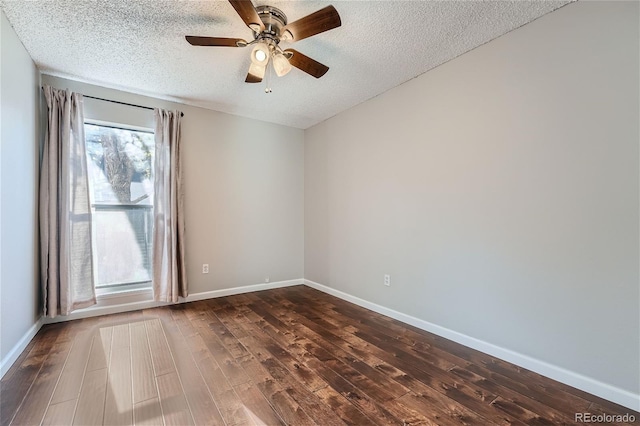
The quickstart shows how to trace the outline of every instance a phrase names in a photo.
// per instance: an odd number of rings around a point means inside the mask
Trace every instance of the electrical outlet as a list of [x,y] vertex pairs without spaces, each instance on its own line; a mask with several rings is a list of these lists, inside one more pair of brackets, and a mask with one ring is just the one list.
[[202,267],[202,273],[204,274],[208,274],[209,272],[209,264],[203,264]]
[[391,280],[390,275],[386,274],[384,276],[384,285],[386,286],[390,286],[391,284]]
[[265,283],[269,283],[270,281],[270,277],[266,276],[268,277],[265,277]]

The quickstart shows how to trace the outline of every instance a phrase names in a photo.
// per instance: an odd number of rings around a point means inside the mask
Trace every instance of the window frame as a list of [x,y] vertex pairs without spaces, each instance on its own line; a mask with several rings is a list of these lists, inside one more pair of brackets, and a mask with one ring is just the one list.
[[[114,295],[124,293],[145,293],[152,290],[152,278],[147,281],[139,281],[122,284],[115,284],[97,288],[97,280],[98,260],[96,255],[97,251],[95,234],[95,227],[92,220],[91,232],[92,236],[92,258],[94,274],[93,284],[96,295],[99,298],[106,295]],[[149,127],[139,126],[95,119],[85,118],[83,124],[83,130],[85,125],[91,125],[109,128],[145,133],[155,135],[155,130]],[[90,197],[91,211],[92,217],[95,213],[95,201],[91,192]],[[86,134],[85,136],[85,150],[86,148]]]

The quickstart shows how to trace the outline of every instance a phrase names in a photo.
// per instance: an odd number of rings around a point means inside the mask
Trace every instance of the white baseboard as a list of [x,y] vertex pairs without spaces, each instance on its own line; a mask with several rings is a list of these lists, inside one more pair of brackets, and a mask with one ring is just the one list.
[[43,325],[42,319],[39,319],[23,336],[14,346],[0,362],[0,378],[2,378],[5,374],[12,366],[27,346]]
[[[104,295],[100,297],[97,305],[83,309],[76,310],[69,315],[43,319],[44,324],[54,323],[78,319],[151,308],[170,305],[171,303],[156,302],[152,300],[152,293],[151,289],[144,289],[127,292]],[[304,279],[295,279],[284,281],[251,285],[210,291],[191,294],[185,299],[181,299],[178,303],[183,303],[221,297],[239,294],[304,284]]]
[[304,284],[304,279],[295,279],[291,280],[268,283],[258,284],[240,287],[231,288],[206,292],[197,293],[190,295],[184,302],[188,302],[208,299],[234,295],[252,292],[267,290]]
[[395,319],[485,353],[504,360],[547,377],[637,411],[640,411],[640,395],[627,391],[580,374],[525,355],[469,336],[368,301],[324,285],[305,279],[304,284],[310,287],[381,314]]

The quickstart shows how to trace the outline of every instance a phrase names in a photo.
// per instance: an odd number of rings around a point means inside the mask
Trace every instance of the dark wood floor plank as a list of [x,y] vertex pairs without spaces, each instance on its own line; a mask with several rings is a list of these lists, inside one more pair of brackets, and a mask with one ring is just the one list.
[[134,423],[136,426],[140,425],[147,426],[155,426],[164,424],[163,419],[163,415],[159,399],[160,398],[156,397],[142,402],[136,403],[134,406]]
[[148,340],[150,352],[154,370],[156,377],[175,372],[175,365],[160,321],[156,318],[144,322]]
[[98,370],[86,371],[83,381],[81,390],[76,410],[73,421],[73,425],[98,425],[103,423],[104,413],[104,403],[106,396],[107,372],[106,367]]
[[163,328],[166,332],[168,344],[176,366],[177,372],[183,386],[186,399],[189,405],[195,424],[218,425],[224,425],[224,421],[208,387],[189,348],[189,345],[180,331],[178,326],[175,321],[169,321],[165,319]]
[[[389,353],[401,360],[395,364],[404,370],[407,374],[395,378],[408,387],[422,395],[430,394],[432,388],[454,401],[486,418],[490,419],[497,424],[522,424],[527,419],[521,419],[499,411],[490,404],[497,396],[499,392],[491,392],[478,386],[474,382],[466,383],[458,378],[427,363],[422,364],[413,357],[406,357],[406,352],[396,352],[396,348],[385,348],[385,344],[378,342],[378,346],[383,350],[380,356],[385,357],[384,353]],[[371,344],[374,339],[365,337],[367,335],[357,334]],[[452,414],[460,419],[460,413]],[[391,357],[386,361],[394,361]]]
[[[462,367],[466,364],[474,364],[474,370],[486,378],[490,377],[499,378],[503,384],[511,383],[511,390],[522,391],[522,395],[529,398],[542,399],[550,406],[561,409],[568,406],[577,411],[583,411],[586,405],[596,397],[563,384],[559,384],[551,389],[546,389],[544,384],[548,380],[533,372],[514,365],[439,337],[354,305],[343,306],[329,302],[322,305],[326,308],[357,321],[360,327],[378,330],[391,338],[410,342],[418,353],[430,352],[436,354],[439,359],[448,359]],[[626,412],[624,408],[609,402],[604,402],[607,406],[606,412]],[[326,295],[315,291],[314,295],[326,300]],[[526,382],[527,387],[518,387],[515,383]]]
[[64,402],[49,406],[42,422],[42,426],[53,426],[68,425],[72,424],[74,414],[76,408],[77,400],[69,400]]
[[[9,382],[15,373],[19,371],[20,368],[23,364],[27,357],[31,354],[34,347],[39,340],[34,337],[31,341],[30,341],[22,352],[17,358],[11,367],[9,368],[0,381],[0,385],[3,382]],[[44,333],[43,328],[37,333]],[[49,330],[49,332],[53,332],[55,330]],[[51,326],[44,326],[47,328]]]
[[112,340],[112,348],[116,348],[125,346],[130,348],[131,341],[130,332],[130,328],[128,323],[113,325]]
[[[476,410],[479,414],[487,416],[490,418],[497,419],[500,414],[492,408],[488,407],[484,407],[478,404],[468,404]],[[342,329],[345,327],[352,327],[345,323],[333,324],[327,327],[327,321],[318,320],[317,322],[325,327],[332,329]],[[414,390],[418,390],[420,388],[425,389],[420,385],[409,381],[409,377],[403,375],[399,376],[396,371],[396,376],[413,388]],[[471,392],[473,392],[485,401],[493,401],[496,397],[495,395],[480,393],[472,389]],[[433,362],[430,360],[425,360],[435,367],[441,368],[445,368],[452,364],[442,364],[438,362]],[[506,418],[502,419],[502,423],[517,423],[519,420],[509,416],[505,416]],[[454,383],[448,387],[456,392],[460,391],[461,386]],[[458,394],[455,399],[459,401],[464,401],[466,397],[464,394]],[[317,320],[312,312],[308,317]],[[414,398],[411,395],[404,399],[407,400]],[[409,350],[412,348],[405,346],[404,349]],[[445,372],[441,370],[440,375],[445,374]],[[308,299],[304,305],[308,305]],[[382,326],[379,330],[385,330]],[[445,386],[445,382],[443,382],[441,386]],[[464,416],[458,417],[464,420]],[[384,339],[385,343],[390,340]],[[369,353],[363,351],[360,353]],[[420,358],[424,360],[424,358],[420,356]],[[421,392],[419,395],[423,395]],[[402,344],[401,346],[407,344]]]
[[[336,336],[325,332],[324,328],[318,324],[322,319],[316,316],[316,313],[309,310],[304,308],[298,308],[300,315],[295,317],[295,321],[300,323],[300,325],[306,328],[307,336],[323,350],[333,355],[336,359],[349,366],[380,387],[393,398],[397,398],[402,396],[409,392],[409,389],[389,378],[389,376],[368,363],[351,353],[342,349],[337,341]],[[277,313],[283,313],[285,309],[293,310],[293,306],[289,306],[283,300],[280,307],[271,307]],[[295,325],[296,331],[301,329]]]
[[245,414],[249,416],[256,425],[285,425],[287,424],[266,399],[262,393],[252,382],[246,382],[238,385],[233,388],[236,393],[240,398],[246,411]]
[[158,386],[158,391],[165,425],[174,425],[178,426],[182,425],[186,426],[195,424],[188,404],[183,391],[181,382],[176,371],[161,375],[156,378]]
[[[495,399],[496,395],[488,395],[481,391],[449,380],[448,373],[437,368],[441,364],[431,363],[435,368],[423,369],[420,365],[422,360],[413,358],[411,354],[403,352],[393,352],[399,348],[409,350],[401,345],[393,345],[386,339],[378,338],[377,343],[367,339],[367,344],[373,344],[376,349],[386,356],[393,353],[392,362],[403,358],[403,354],[409,355],[409,361],[414,361],[409,368],[407,364],[402,364],[406,370],[410,370],[412,375],[420,379],[428,385],[456,401],[462,402],[462,405],[473,409],[476,413],[490,418],[495,417],[497,423],[518,423],[518,419],[512,418],[507,414],[502,419],[500,413],[493,407],[483,403]],[[304,313],[299,320],[327,338],[335,344],[340,340],[338,336],[310,321],[314,318],[314,313],[301,308]],[[403,383],[411,384],[415,392],[426,393],[433,393],[403,373],[402,375],[398,376]],[[351,330],[355,336],[360,331],[347,323],[341,323],[341,327],[327,327],[341,335]],[[459,405],[458,410],[450,411],[449,415],[459,419],[464,418],[464,409],[461,415]],[[371,352],[372,347],[362,346],[367,352]],[[308,299],[304,305],[308,306],[312,304]],[[475,415],[471,413],[466,413],[466,417]]]
[[342,421],[349,425],[357,426],[360,425],[374,425],[381,424],[374,418],[369,417],[360,410],[357,406],[353,404],[343,395],[338,392],[330,386],[326,386],[314,392],[324,403],[338,415]]
[[[294,377],[308,389],[313,392],[328,385],[316,374],[297,359],[292,356],[288,351],[262,329],[247,319],[243,314],[239,314],[240,311],[231,311],[224,317],[220,319],[227,324],[229,329],[232,329],[234,334],[241,336],[240,340],[253,337],[257,337],[261,339],[262,348],[267,351],[283,365],[290,373]],[[230,317],[234,319],[235,324],[229,322]]]
[[377,403],[351,383],[338,374],[316,358],[311,358],[306,361],[307,365],[317,371],[320,376],[324,378],[335,391],[343,395],[349,401],[369,417],[375,420],[376,424],[387,425],[393,425],[402,424],[402,419],[396,417],[385,407]]
[[[329,367],[322,361],[308,351],[307,349],[315,346],[307,339],[298,336],[294,336],[286,331],[289,327],[256,304],[250,304],[249,307],[253,310],[256,316],[260,316],[273,327],[280,330],[282,336],[295,339],[296,342],[290,340],[288,347],[292,352],[297,354],[298,358],[315,371],[332,387],[355,405],[368,416],[376,419],[379,424],[401,424],[402,420],[397,418],[388,410],[382,405],[373,400],[364,392]],[[390,400],[385,396],[380,397],[386,401]],[[373,391],[369,389],[370,392],[379,392],[377,389]],[[262,296],[250,295],[249,296],[261,297]],[[301,349],[301,345],[307,346]]]
[[250,423],[250,419],[245,410],[242,400],[228,381],[220,368],[213,358],[209,356],[205,356],[200,359],[197,362],[209,391],[212,395],[216,404],[225,423],[229,425]]
[[211,310],[207,309],[205,312],[206,318],[209,327],[218,338],[223,345],[232,356],[237,359],[248,355],[248,351],[238,339],[235,335],[230,332],[227,328]]
[[[352,384],[330,368],[318,368],[323,363],[307,350],[309,341],[304,338],[295,335],[291,333],[285,332],[280,336],[285,340],[281,343],[286,345],[288,350],[292,353],[296,355],[301,362],[308,364],[313,371],[319,374],[339,393],[365,414],[375,419],[377,423],[387,424],[399,421],[393,414],[385,409],[380,410],[379,404],[369,398],[365,393],[360,391]],[[264,328],[271,336],[277,339],[279,335],[277,330],[270,323],[265,321]],[[254,321],[259,322],[255,317]],[[254,316],[258,315],[253,313]]]
[[640,420],[640,414],[504,361],[304,286],[296,286],[49,325],[41,330],[0,383],[0,424],[26,424],[133,424],[198,424],[231,426],[290,425],[522,425],[575,424],[574,412],[614,415],[628,413]]
[[628,409],[619,405],[558,382],[553,381],[543,377],[536,373],[478,351],[463,346],[442,337],[426,332],[415,327],[370,311],[356,305],[344,304],[332,297],[316,290],[297,292],[305,298],[316,298],[324,310],[348,316],[351,320],[374,328],[388,335],[411,345],[418,352],[431,352],[462,367],[466,364],[474,364],[477,372],[482,373],[485,378],[496,374],[507,383],[510,379],[512,383],[525,382],[534,392],[527,391],[518,398],[530,398],[526,395],[539,395],[547,390],[550,383],[553,389],[548,389],[557,406],[562,412],[562,406],[570,405],[575,409],[581,409],[587,403],[603,403],[603,413],[627,413]]
[[371,363],[366,359],[359,357],[351,350],[344,350],[345,345],[343,340],[334,335],[327,334],[324,330],[316,328],[312,321],[307,320],[307,318],[301,317],[296,321],[300,324],[291,326],[301,333],[305,334],[308,339],[318,346],[316,350],[311,352],[318,356],[323,353],[325,357],[328,354],[336,358],[330,361],[330,367],[336,371],[341,370],[344,377],[353,376],[355,380],[358,380],[358,376],[344,370],[344,365],[357,372],[365,378],[367,383],[374,383],[376,387],[382,388],[389,399],[401,397],[409,392],[408,388],[393,379],[385,372],[376,368],[381,363],[377,360]]
[[102,328],[97,328],[93,333],[93,339],[86,369],[86,371],[91,371],[108,367],[108,361],[111,347],[113,327],[104,327]]
[[73,341],[68,334],[68,330],[61,330],[58,339],[53,343],[50,351],[39,372],[33,384],[27,393],[13,420],[13,424],[39,424],[43,419],[49,405],[49,402],[58,382],[61,373],[66,360],[73,345]]
[[[424,369],[425,373],[443,381],[442,383],[448,383],[448,371],[457,365],[448,363],[442,363],[433,360],[433,355],[421,353],[412,349],[416,346],[415,342],[407,343],[401,341],[398,337],[398,333],[388,331],[382,323],[373,328],[364,324],[368,319],[382,315],[374,313],[359,321],[356,326],[345,317],[341,319],[339,314],[332,319],[337,325],[326,326],[326,322],[322,325],[338,335],[342,336],[346,333],[350,342],[355,343],[351,335],[367,343],[360,347],[368,351],[367,344],[371,345],[393,355],[419,368],[420,363],[430,364],[433,368]],[[497,395],[487,394],[476,388],[472,389],[473,395],[485,401],[492,401]],[[453,358],[449,357],[449,361],[458,363],[462,365],[468,365],[469,363],[459,358]],[[457,387],[455,381],[448,386]],[[315,321],[315,317],[311,314],[309,318]],[[430,353],[435,348],[429,348]]]
[[302,346],[295,342],[295,336],[287,332],[281,333],[264,320],[257,316],[256,312],[250,311],[245,314],[251,318],[253,323],[260,325],[264,332],[272,338],[288,351],[293,358],[301,365],[313,372],[327,386],[323,386],[315,392],[321,399],[330,401],[330,406],[339,408],[337,412],[341,413],[341,419],[348,424],[378,424],[381,422],[376,421],[364,414],[362,410],[350,402],[348,398],[331,387],[327,381],[323,378],[319,371],[306,365],[307,361],[315,359],[312,355],[305,350]]
[[511,401],[505,399],[501,397],[497,397],[494,401],[491,402],[491,405],[509,414],[513,417],[521,420],[525,425],[552,425],[555,423],[547,418],[543,418],[527,409]]
[[[313,414],[314,402],[318,401],[317,397],[310,391],[294,381],[283,382],[272,376],[271,371],[278,373],[287,370],[273,358],[258,338],[251,336],[245,329],[237,334],[246,336],[240,339],[244,344],[246,349],[248,344],[252,349],[250,356],[244,358],[240,361],[243,366],[261,391],[273,406],[280,407],[279,413],[285,422],[292,424],[317,424],[308,416]],[[323,419],[332,424],[332,417]]]
[[3,378],[0,382],[0,424],[4,426],[9,424],[13,418],[26,395],[36,378],[55,342],[62,327],[50,326],[44,326],[37,334],[34,338],[33,343],[29,345],[29,351],[27,355],[19,357],[22,362],[17,366],[12,367],[13,371],[9,377]]
[[288,424],[293,425],[316,425],[308,415],[296,401],[287,394],[285,390],[269,373],[252,354],[240,360],[239,362],[253,382],[282,419]]
[[[324,302],[317,307],[317,303],[313,303],[314,299],[299,293],[285,296],[293,302],[290,306],[299,305],[310,312],[307,317],[330,331],[342,329],[345,325],[357,327],[376,334],[381,339],[388,342],[396,341],[404,345],[405,349],[435,366],[445,371],[456,365],[463,365],[467,362],[446,352],[424,343],[424,339],[413,340],[405,337],[402,329],[391,329],[392,323],[379,325],[373,325],[370,315],[358,319],[343,315],[335,305]],[[323,315],[324,312],[332,312],[334,315]],[[343,306],[342,311],[346,310]]]
[[[458,396],[450,395],[456,400],[462,402],[466,405],[475,409],[478,413],[486,415],[499,415],[491,408],[482,406],[477,404],[477,401],[469,400],[470,397],[486,402],[493,401],[499,392],[502,395],[509,394],[526,406],[531,407],[536,405],[534,400],[530,400],[524,395],[517,395],[510,389],[495,385],[489,380],[483,379],[482,386],[475,382],[469,382],[459,385],[456,380],[451,380],[452,378],[448,372],[439,371],[433,369],[428,371],[429,376],[414,372],[414,376],[419,377],[421,381],[431,385],[434,379],[442,384],[443,389],[447,389],[448,394],[455,392]],[[556,412],[547,406],[538,406],[544,408],[544,410],[537,411],[540,424],[543,424],[551,419],[558,418]],[[516,420],[506,413],[504,421],[510,422]],[[456,366],[448,371],[461,369]],[[460,391],[467,394],[461,396]],[[485,374],[488,378],[491,374]],[[467,363],[463,365],[472,365]],[[407,380],[405,377],[401,380]]]
[[133,407],[132,386],[131,363],[131,352],[129,328],[128,324],[114,326],[112,330],[112,337],[111,352],[109,361],[104,413],[104,423],[108,425],[133,425]]
[[[223,423],[230,425],[252,424],[251,416],[249,416],[240,398],[209,351],[205,343],[186,316],[182,307],[171,309],[171,313],[176,328],[182,336],[191,353],[191,357],[194,361],[211,396],[220,414]],[[212,423],[218,423],[217,417]]]
[[[353,322],[357,323],[357,330],[361,329],[374,336],[386,343],[401,349],[438,368],[442,371],[447,371],[455,366],[463,366],[470,363],[434,346],[424,343],[424,339],[406,339],[401,329],[389,329],[385,328],[385,323],[374,326],[370,325],[370,320],[374,315],[382,317],[378,314],[373,313],[373,315],[368,315],[358,320],[338,314],[330,319],[336,330],[341,330],[345,327],[354,327]],[[322,305],[327,309],[332,309],[333,305]]]
[[[489,399],[484,391],[473,384],[467,384],[434,366],[424,362],[420,359],[394,345],[391,345],[368,334],[358,330],[354,334],[382,350],[387,362],[392,362],[395,357],[399,366],[412,378],[445,395],[454,401],[482,416],[494,417],[500,423],[516,421],[523,419],[506,419],[501,416],[497,416],[499,413],[487,403]],[[400,378],[409,384],[406,377]],[[414,389],[416,385],[414,380],[411,385]]]
[[541,423],[548,421],[557,424],[567,423],[573,421],[573,418],[566,414],[541,403],[534,399],[529,398],[507,387],[502,386],[494,382],[476,374],[466,368],[457,367],[450,369],[450,373],[457,375],[467,383],[472,383],[479,387],[497,395],[504,399],[525,409],[536,413],[540,418]]
[[[438,392],[446,393],[437,386],[433,387],[437,389],[430,389],[425,386],[420,386],[419,389],[424,394],[429,394],[433,413],[440,411],[439,415],[434,415],[433,419],[441,422],[448,416],[455,420],[456,425],[460,420],[471,419],[475,419],[475,422],[487,422],[475,412],[468,409],[463,405],[445,395],[439,395]],[[418,368],[413,368],[411,372],[414,376],[419,374],[421,377],[425,377],[425,373]],[[389,356],[389,354],[383,350],[376,348],[385,357],[390,358],[392,362],[397,360],[394,355]],[[405,383],[410,383],[415,390],[415,380],[411,380],[404,372],[401,377],[406,378]],[[291,323],[289,327],[296,330],[302,334],[306,333],[300,330],[298,325]],[[448,392],[458,392],[459,387],[452,386],[448,388]],[[475,408],[481,408],[477,411],[482,411],[486,406],[478,404]],[[376,392],[369,389],[369,394],[376,398]],[[331,340],[339,340],[338,336],[332,334]],[[267,319],[271,318],[269,312],[263,312]],[[305,349],[309,350],[309,344],[307,339]],[[300,316],[299,321],[305,321]],[[271,308],[276,310],[272,304]],[[431,381],[433,382],[432,378],[428,376]],[[487,405],[486,409],[491,409]],[[496,410],[491,410],[494,414]],[[364,388],[363,392],[367,392]],[[276,304],[276,301],[271,302]]]
[[133,380],[133,401],[134,405],[151,399],[158,398],[157,388],[153,366],[152,357],[150,352],[146,330],[144,322],[135,322],[130,324],[131,354],[131,373]]
[[209,351],[222,370],[229,383],[233,386],[249,381],[251,379],[240,366],[237,361],[226,349],[220,342],[218,338],[209,330],[207,319],[205,315],[199,315],[190,321],[202,338]]
[[89,330],[83,330],[75,336],[73,346],[64,367],[59,381],[52,397],[51,404],[55,404],[66,401],[70,399],[77,399],[79,395],[84,374],[90,351],[92,340],[92,336]]
[[[252,310],[248,309],[243,310],[247,321],[245,322],[251,325],[256,333],[258,329],[261,329],[261,333],[272,338],[281,348],[285,347],[291,358],[295,360],[295,364],[302,366],[321,378],[314,381],[317,383],[323,382],[319,389],[313,392],[325,401],[330,402],[330,406],[340,414],[340,418],[348,424],[379,424],[362,413],[362,411],[352,404],[342,395],[329,387],[328,383],[319,376],[317,371],[308,368],[305,364],[306,360],[314,358],[306,350],[292,340],[296,337],[287,331],[279,331]],[[253,304],[248,295],[241,295],[237,298],[244,302],[244,307]]]
[[[230,323],[221,318],[230,330],[247,338],[258,336],[262,338],[262,347],[281,363],[288,371],[294,377],[308,389],[312,391],[315,395],[345,423],[351,425],[374,424],[376,423],[366,416],[345,398],[334,390],[312,370],[307,367],[304,362],[296,358],[280,345],[281,340],[275,340],[255,323],[247,319],[241,312],[249,313],[253,311],[242,309],[246,304],[240,302],[236,309],[227,303],[224,309],[227,315],[223,318],[228,319],[232,317],[236,323]],[[317,411],[313,411],[314,419],[320,424],[324,423],[315,416]],[[271,363],[274,358],[264,358],[264,361]],[[273,374],[283,374],[283,370],[279,370]],[[246,348],[251,346],[245,342]],[[221,311],[217,310],[219,316]]]
[[[244,346],[261,364],[265,369],[285,390],[294,401],[298,403],[305,413],[311,417],[315,423],[326,425],[344,425],[345,423],[313,393],[313,390],[308,388],[301,382],[278,360],[273,355],[266,347],[276,344],[272,340],[263,334],[257,328],[251,328],[246,322],[244,324],[246,328],[240,339]],[[221,315],[220,310],[216,315]]]

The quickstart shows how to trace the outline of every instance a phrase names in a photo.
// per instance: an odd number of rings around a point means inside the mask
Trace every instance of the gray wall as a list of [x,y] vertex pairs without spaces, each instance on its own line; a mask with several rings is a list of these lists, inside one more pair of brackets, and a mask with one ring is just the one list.
[[0,12],[1,41],[0,52],[0,105],[1,140],[0,151],[0,234],[1,238],[0,257],[0,360],[4,361],[9,352],[38,321],[40,315],[38,307],[39,293],[38,275],[37,210],[39,123],[39,74],[34,64],[5,17],[4,13]]
[[[148,106],[182,110],[185,115],[182,120],[182,139],[183,143],[186,235],[186,259],[190,293],[196,293],[262,283],[268,276],[271,282],[303,278],[303,194],[304,134],[301,130],[161,100],[50,76],[42,75],[42,82],[58,88],[67,88],[88,95]],[[152,111],[89,99],[85,99],[85,118],[144,127],[154,128]],[[206,275],[201,273],[203,263],[210,264],[210,273]]]
[[[375,98],[305,131],[305,278],[466,335],[541,360],[636,394],[640,393],[639,226],[639,84],[638,2],[575,2]],[[391,274],[392,287],[383,287],[383,274]]]

